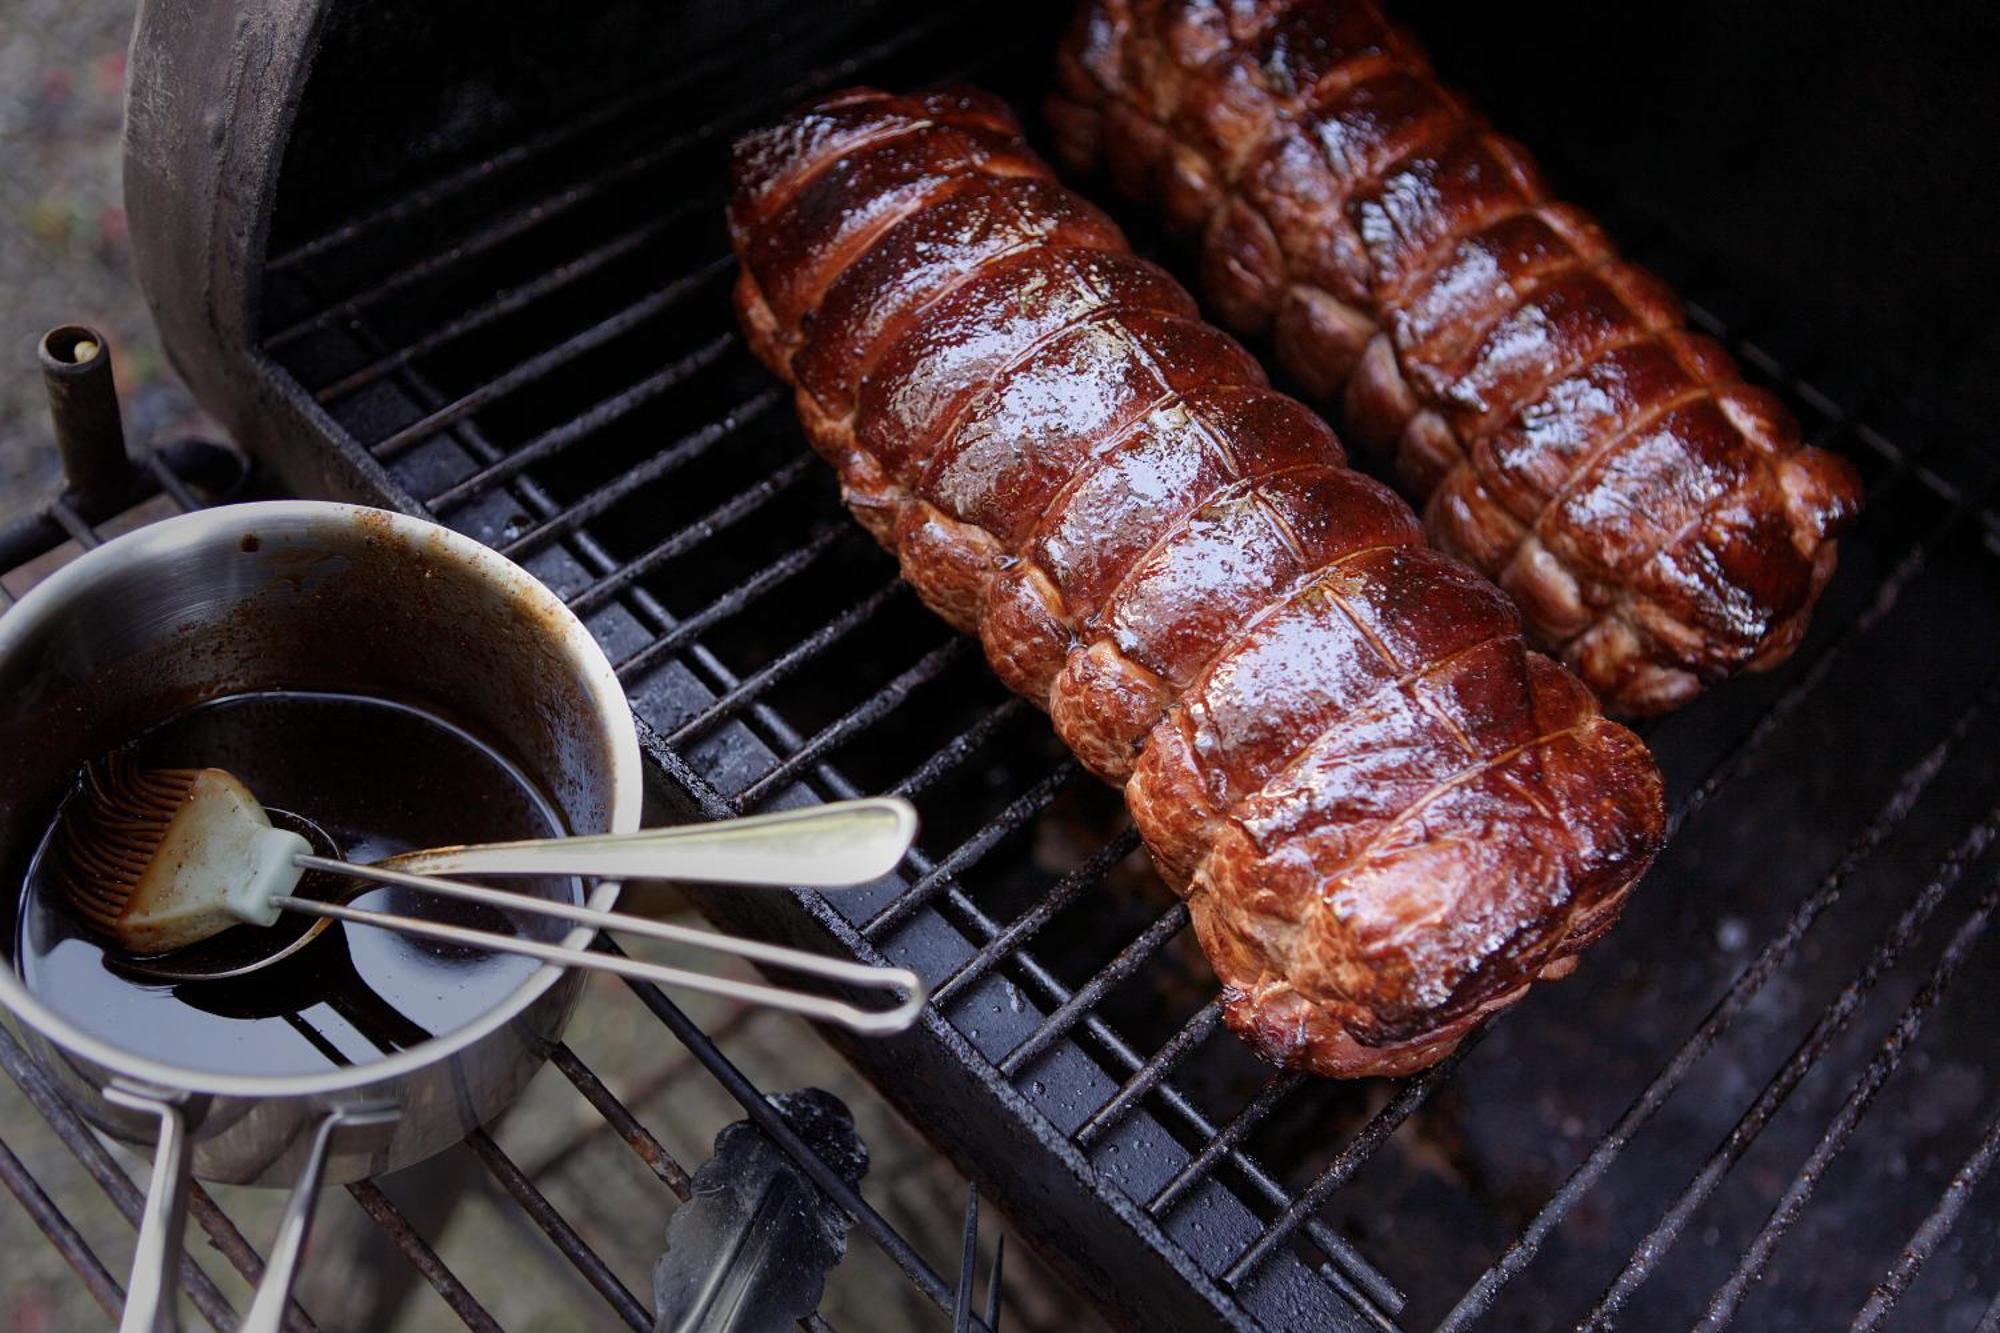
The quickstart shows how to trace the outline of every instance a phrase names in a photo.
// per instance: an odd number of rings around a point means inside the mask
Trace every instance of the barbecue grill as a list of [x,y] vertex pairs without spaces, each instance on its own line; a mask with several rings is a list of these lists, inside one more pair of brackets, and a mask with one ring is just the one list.
[[[1541,989],[1442,1064],[1404,1081],[1328,1084],[1264,1068],[1230,1037],[1182,907],[1152,876],[1121,810],[896,578],[894,566],[840,511],[832,482],[734,331],[721,212],[728,141],[800,98],[857,80],[900,87],[970,77],[1034,107],[1066,6],[951,11],[888,0],[831,9],[752,2],[660,15],[643,6],[529,7],[502,29],[479,5],[224,7],[154,0],[135,38],[127,193],[143,275],[171,352],[207,404],[293,488],[430,515],[513,556],[566,597],[619,665],[660,800],[707,819],[874,791],[906,794],[924,811],[925,836],[897,882],[854,896],[697,897],[719,925],[782,942],[917,969],[935,989],[923,1022],[898,1039],[830,1039],[1114,1322],[1145,1328],[1327,1329],[1612,1326],[2000,1328],[2000,1213],[1980,1186],[2000,1147],[2000,1093],[1979,1001],[1999,977],[1983,931],[1998,900],[2000,517],[1990,503],[1994,459],[1970,440],[1972,375],[1924,368],[1917,320],[1883,315],[1893,348],[1871,365],[1857,340],[1816,334],[1880,293],[1833,282],[1791,323],[1770,294],[1838,254],[1839,238],[1809,236],[1762,269],[1758,236],[1731,236],[1699,189],[1698,154],[1669,133],[1634,154],[1615,113],[1578,129],[1572,99],[1508,93],[1557,81],[1566,54],[1495,18],[1411,12],[1450,79],[1472,89],[1641,260],[1692,297],[1696,318],[1865,475],[1869,501],[1805,645],[1781,671],[1736,682],[1645,731],[1668,777],[1674,839],[1616,930],[1566,983]],[[606,1323],[650,1319],[526,1177],[480,1143],[491,1170],[607,1300]],[[356,1193],[470,1327],[480,1305],[376,1191]],[[669,998],[640,987],[645,1004],[759,1117],[762,1099]],[[1647,70],[1728,68],[1728,42],[1776,29],[1716,10],[1713,31]],[[834,1195],[944,1309],[947,1283],[852,1190]],[[645,1157],[659,1146],[578,1061],[555,1061]],[[1755,105],[1684,74],[1712,118]],[[1679,216],[1642,179],[1649,166],[1693,193]],[[256,1260],[212,1207],[201,1219],[246,1268]],[[193,503],[168,460],[148,463],[172,496]],[[52,521],[87,543],[84,521],[59,504]],[[0,1062],[34,1088],[16,1050],[0,1042]]]

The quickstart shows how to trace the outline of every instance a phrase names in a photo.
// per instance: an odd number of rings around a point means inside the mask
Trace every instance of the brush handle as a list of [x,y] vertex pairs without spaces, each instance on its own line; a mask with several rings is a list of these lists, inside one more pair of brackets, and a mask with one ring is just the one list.
[[596,928],[727,953],[790,971],[826,978],[864,989],[907,992],[905,999],[888,1010],[869,1010],[825,996],[475,929],[423,918],[349,906],[343,903],[283,896],[271,900],[279,908],[451,942],[695,990],[787,1010],[868,1033],[901,1032],[913,1023],[927,996],[921,979],[909,969],[865,965],[705,930],[487,887],[420,875],[382,865],[357,865],[303,854],[293,859],[295,865],[478,903],[506,911],[525,912]]
[[918,827],[914,808],[901,798],[885,797],[848,801],[712,823],[675,826],[634,832],[431,849],[390,857],[383,865],[421,875],[586,875],[620,879],[651,878],[748,885],[837,887],[868,883],[892,871],[908,849]]

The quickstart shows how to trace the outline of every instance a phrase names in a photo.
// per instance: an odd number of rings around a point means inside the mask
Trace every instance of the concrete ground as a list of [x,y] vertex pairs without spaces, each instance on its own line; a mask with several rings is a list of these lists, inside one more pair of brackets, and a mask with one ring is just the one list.
[[[120,189],[119,140],[130,0],[0,0],[0,525],[36,507],[56,483],[52,434],[35,360],[38,337],[58,322],[92,323],[111,338],[129,442],[136,447],[210,429],[165,362],[133,273]],[[610,1312],[463,1149],[384,1187],[427,1220],[426,1233],[505,1328],[554,1332],[612,1327]],[[561,1075],[546,1070],[495,1134],[645,1303],[673,1199]],[[734,1015],[713,1005],[689,1005],[707,1025],[727,1025],[729,1053],[768,1090],[824,1086],[849,1102],[874,1156],[866,1191],[949,1279],[955,1272],[964,1183],[802,1024],[781,1015]],[[714,1133],[741,1113],[621,986],[592,983],[569,1042],[690,1170],[706,1158]],[[384,1303],[410,1287],[410,1274],[343,1190],[330,1191],[322,1204],[304,1291],[325,1330],[383,1328]],[[0,1192],[0,1326],[21,1333],[105,1327],[105,1318],[14,1199]],[[132,1231],[9,1079],[0,1078],[0,1137],[121,1279],[131,1256]],[[856,1235],[823,1307],[836,1329],[876,1331],[946,1327],[872,1243]],[[1098,1325],[1039,1270],[1023,1245],[1008,1245],[1006,1326],[1010,1329],[1091,1329]],[[264,1192],[219,1188],[213,1192],[259,1248],[267,1245],[282,1201]],[[419,1284],[389,1326],[401,1333],[457,1326],[440,1300]],[[242,1308],[246,1289],[224,1262],[197,1240],[199,1259]],[[982,1266],[1001,1228],[988,1217]],[[143,1183],[143,1162],[126,1155],[127,1168]]]
[[119,148],[126,51],[132,12],[130,0],[0,0],[0,525],[36,504],[56,478],[51,429],[36,362],[36,343],[48,328],[67,321],[91,324],[110,336],[129,440],[136,445],[196,428],[194,403],[167,367],[133,273],[120,185]]

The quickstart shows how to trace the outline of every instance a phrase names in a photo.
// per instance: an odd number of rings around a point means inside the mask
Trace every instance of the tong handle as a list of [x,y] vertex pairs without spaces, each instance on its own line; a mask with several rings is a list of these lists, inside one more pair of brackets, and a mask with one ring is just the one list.
[[417,874],[586,875],[613,878],[666,878],[715,883],[831,887],[868,883],[888,873],[899,863],[917,832],[915,808],[900,798],[880,796],[710,823],[682,825],[633,832],[439,848],[400,854],[381,864]]
[[303,854],[293,858],[297,865],[478,903],[508,911],[524,911],[606,930],[710,949],[864,988],[908,992],[904,1000],[887,1010],[866,1010],[840,1000],[762,983],[747,982],[665,965],[519,938],[432,920],[313,899],[279,896],[272,900],[280,908],[432,938],[471,947],[518,954],[564,965],[587,968],[762,1004],[837,1023],[861,1033],[893,1033],[913,1024],[927,996],[921,978],[908,969],[870,966],[705,930],[450,880],[418,875],[382,865],[359,865]]

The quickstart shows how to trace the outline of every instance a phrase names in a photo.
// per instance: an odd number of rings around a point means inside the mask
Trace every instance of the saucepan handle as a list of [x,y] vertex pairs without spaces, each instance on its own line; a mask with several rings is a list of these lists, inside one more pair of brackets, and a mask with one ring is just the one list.
[[393,1107],[341,1107],[330,1112],[319,1122],[306,1160],[293,1187],[250,1308],[239,1325],[239,1333],[280,1333],[308,1236],[335,1136],[344,1129],[392,1123],[398,1114]]
[[178,1333],[178,1278],[190,1185],[190,1142],[185,1093],[112,1084],[102,1092],[105,1099],[115,1105],[156,1115],[160,1126],[119,1333]]

